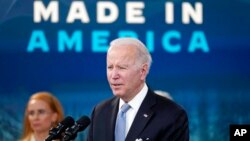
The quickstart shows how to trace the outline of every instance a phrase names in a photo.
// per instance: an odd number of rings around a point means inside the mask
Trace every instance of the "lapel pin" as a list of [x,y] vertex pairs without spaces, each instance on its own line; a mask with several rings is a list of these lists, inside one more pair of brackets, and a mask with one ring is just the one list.
[[142,115],[145,117],[148,117],[148,115],[146,114]]

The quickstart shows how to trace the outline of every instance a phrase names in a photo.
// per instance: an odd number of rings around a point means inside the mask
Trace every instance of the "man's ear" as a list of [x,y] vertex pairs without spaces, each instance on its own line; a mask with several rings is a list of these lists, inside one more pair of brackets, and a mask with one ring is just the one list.
[[149,70],[149,67],[147,63],[143,64],[142,66],[140,74],[141,72],[141,79],[144,80],[145,80]]

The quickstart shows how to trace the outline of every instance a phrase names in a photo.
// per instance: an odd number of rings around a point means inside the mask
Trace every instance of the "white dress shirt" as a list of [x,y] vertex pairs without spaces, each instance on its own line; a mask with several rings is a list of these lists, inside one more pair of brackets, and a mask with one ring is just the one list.
[[[148,88],[146,84],[144,84],[144,85],[140,92],[130,101],[128,103],[131,107],[126,113],[126,131],[125,136],[127,136],[127,134],[131,126],[138,111],[140,107],[142,102],[146,96],[147,92],[148,92]],[[121,105],[122,106],[125,102],[121,99],[120,98],[119,105],[119,111],[117,112],[120,112]]]

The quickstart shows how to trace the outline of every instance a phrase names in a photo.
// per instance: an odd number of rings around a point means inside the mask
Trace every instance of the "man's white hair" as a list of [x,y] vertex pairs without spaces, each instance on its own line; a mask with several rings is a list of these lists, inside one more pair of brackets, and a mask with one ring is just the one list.
[[112,41],[111,40],[110,47],[125,46],[129,46],[136,47],[138,56],[137,56],[140,62],[140,63],[144,64],[142,63],[147,63],[147,64],[149,68],[150,69],[152,62],[152,58],[148,50],[144,44],[139,40],[135,38],[127,37],[121,37],[123,38],[118,38]]

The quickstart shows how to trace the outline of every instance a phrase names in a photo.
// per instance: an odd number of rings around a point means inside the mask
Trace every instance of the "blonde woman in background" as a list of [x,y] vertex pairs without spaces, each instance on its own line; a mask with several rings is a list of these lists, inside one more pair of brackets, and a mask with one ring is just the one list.
[[23,130],[23,134],[21,138],[21,141],[44,141],[48,135],[51,127],[55,127],[59,122],[63,120],[64,116],[63,111],[63,109],[58,99],[50,93],[48,92],[37,92],[31,96],[27,104],[27,106],[25,112]]

